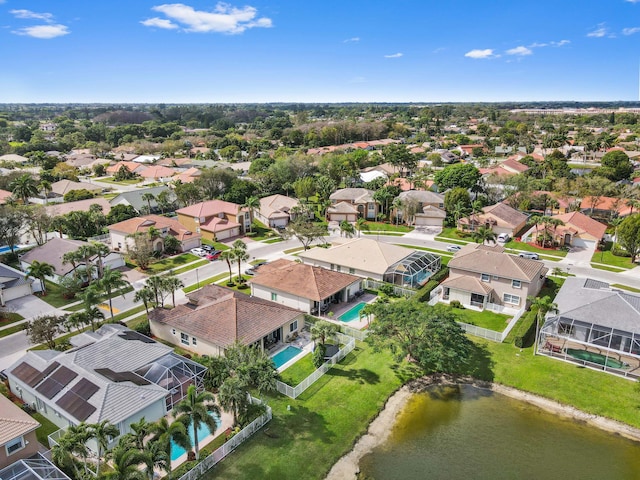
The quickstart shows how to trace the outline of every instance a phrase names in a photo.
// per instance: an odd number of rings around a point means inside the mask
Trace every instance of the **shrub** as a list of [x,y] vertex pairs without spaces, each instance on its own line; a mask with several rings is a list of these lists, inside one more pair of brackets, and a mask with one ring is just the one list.
[[625,250],[621,248],[617,248],[617,247],[611,250],[612,255],[620,257],[631,257],[631,254]]
[[142,334],[150,337],[151,336],[150,325],[148,321],[145,321],[135,326],[135,331]]
[[69,202],[87,199],[94,198],[94,193],[86,189],[79,189],[77,190],[72,190],[65,194],[63,198],[65,202]]
[[536,325],[537,308],[533,306],[531,310],[523,315],[508,337],[513,337],[513,342],[516,347],[521,348],[527,347],[532,345],[534,340]]
[[391,297],[396,295],[395,294],[395,290],[393,285],[389,284],[384,284],[379,287],[379,291],[380,293]]
[[414,297],[418,301],[423,302],[429,300],[431,291],[432,291],[448,276],[449,272],[448,267],[442,267],[439,271],[434,274],[424,286],[420,289],[418,291]]
[[451,308],[462,309],[466,308],[461,304],[461,302],[457,300],[453,300],[450,303]]
[[316,368],[319,368],[324,363],[324,359],[326,351],[326,349],[325,345],[321,344],[317,344],[313,352],[313,358],[312,356],[313,363]]

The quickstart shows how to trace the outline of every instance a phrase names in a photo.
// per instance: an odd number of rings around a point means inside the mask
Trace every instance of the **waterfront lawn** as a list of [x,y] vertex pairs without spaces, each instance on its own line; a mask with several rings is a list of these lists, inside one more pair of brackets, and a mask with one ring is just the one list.
[[506,327],[511,316],[487,310],[480,312],[466,308],[465,309],[451,308],[451,311],[457,316],[459,321],[498,332],[502,332]]
[[405,364],[396,365],[388,352],[375,353],[367,344],[358,343],[357,348],[295,400],[282,395],[266,398],[273,411],[273,420],[221,463],[202,477],[203,479],[228,478],[293,479],[323,479],[331,467],[339,458],[350,450],[359,436],[366,431],[368,425],[383,407],[388,397],[403,383],[410,378],[410,367]]
[[313,363],[313,355],[309,353],[297,361],[281,373],[281,380],[285,383],[291,386],[296,386],[315,371],[316,369]]

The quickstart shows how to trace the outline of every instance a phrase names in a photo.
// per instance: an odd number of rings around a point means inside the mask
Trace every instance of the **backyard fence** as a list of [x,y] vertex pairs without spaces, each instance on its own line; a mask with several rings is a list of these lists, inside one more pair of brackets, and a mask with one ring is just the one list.
[[340,333],[336,333],[335,336],[338,341],[346,345],[310,375],[295,387],[290,386],[283,382],[277,380],[276,387],[279,392],[291,398],[295,399],[319,379],[334,365],[342,359],[355,348],[355,338]]
[[[369,333],[365,330],[359,330],[342,324],[340,325],[336,322],[331,322],[335,325],[337,325],[340,331],[347,336],[355,338],[357,340],[364,341]],[[315,324],[319,320],[327,321],[311,315],[305,315],[305,325],[308,327]]]
[[99,235],[91,237],[88,238],[88,241],[98,242],[107,244],[111,244],[111,241],[110,234],[102,234],[104,235]]
[[384,285],[388,285],[393,286],[394,290],[394,294],[398,296],[409,297],[414,295],[418,292],[412,289],[406,288],[400,286],[385,282],[369,279],[363,280],[363,284],[366,289],[378,290]]
[[272,409],[267,405],[266,412],[248,425],[217,449],[199,463],[192,469],[179,478],[179,480],[197,480],[209,470],[237,448],[241,444],[259,430],[272,419]]
[[497,342],[502,342],[502,333],[480,327],[462,322],[457,322],[466,332],[472,335],[476,336]]
[[435,288],[430,294],[430,298],[428,302],[428,305],[433,306],[440,301],[440,295],[442,288],[440,287]]
[[526,312],[526,306],[523,306],[514,316],[509,323],[505,329],[502,333],[502,337],[501,341],[504,341],[507,336],[514,327],[523,314]]

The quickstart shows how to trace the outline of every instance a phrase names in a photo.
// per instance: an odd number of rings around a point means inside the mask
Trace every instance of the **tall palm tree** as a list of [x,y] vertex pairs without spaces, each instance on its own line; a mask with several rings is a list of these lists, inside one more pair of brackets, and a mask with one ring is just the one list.
[[152,275],[147,279],[146,283],[146,287],[150,289],[153,293],[156,306],[163,305],[164,301],[164,291],[163,278],[159,275]]
[[358,232],[358,237],[360,237],[362,231],[368,231],[370,230],[369,226],[366,221],[363,217],[359,217],[355,223],[354,227]]
[[104,260],[111,252],[110,248],[106,244],[99,242],[91,242],[95,254],[97,258],[96,258],[98,273],[98,277],[101,278],[104,272]]
[[109,439],[117,437],[120,433],[118,428],[107,420],[89,426],[90,438],[95,438],[98,447],[96,471],[96,477],[100,477],[100,469],[102,456],[102,453],[108,450]]
[[87,279],[88,285],[92,285],[93,275],[92,269],[93,265],[91,258],[96,255],[96,247],[92,244],[86,244],[80,246],[76,251],[79,257],[84,261],[85,271],[87,275]]
[[142,200],[147,202],[148,208],[149,213],[151,213],[151,202],[156,200],[156,198],[154,194],[149,192],[145,192],[147,193],[142,194],[141,198]]
[[[89,454],[89,450],[86,444],[91,437],[91,433],[88,428],[87,424],[83,422],[76,426],[72,424],[66,431],[63,436],[58,439],[57,443],[52,450],[52,458],[55,463],[62,468],[71,467],[75,474],[75,478],[83,478],[87,473],[87,464],[86,460]],[[79,464],[74,457],[78,457],[84,460],[80,463],[84,466],[84,475],[79,469]]]
[[342,237],[343,233],[346,238],[352,238],[354,235],[354,227],[351,223],[346,220],[342,220],[339,225],[340,229],[341,235]]
[[311,338],[315,343],[318,339],[323,346],[327,339],[339,331],[338,326],[332,323],[325,321],[320,320],[311,326],[310,332],[311,334]]
[[396,227],[398,224],[400,211],[404,205],[404,203],[400,197],[396,197],[392,202],[391,206],[395,211]]
[[252,221],[254,217],[254,212],[258,209],[260,208],[260,201],[258,197],[254,196],[249,196],[251,197],[246,198],[245,202],[242,206],[248,209],[250,213],[250,221],[251,219],[250,228],[251,233],[252,231]]
[[[169,422],[166,417],[163,417],[151,426],[152,437],[151,441],[160,445],[166,453],[168,460],[171,456],[172,442],[180,446],[186,451],[192,448],[191,440],[183,423],[178,421]],[[171,462],[167,460],[166,469],[169,480],[171,479]]]
[[81,297],[86,317],[86,322],[91,324],[92,331],[95,331],[95,319],[104,319],[104,315],[97,306],[100,301],[100,296],[98,290],[93,286],[88,286],[80,296]]
[[171,463],[170,459],[162,445],[156,442],[147,442],[142,449],[142,453],[143,463],[145,464],[147,477],[148,480],[153,480],[155,475],[155,468],[167,471],[167,465]]
[[231,284],[232,280],[232,264],[235,260],[235,255],[233,249],[228,249],[230,250],[226,250],[221,253],[219,258],[226,261],[227,264],[229,269],[229,282],[227,283]]
[[146,286],[135,292],[134,298],[134,302],[138,302],[142,301],[144,305],[147,316],[149,313],[149,307],[151,303],[155,298],[153,290],[147,286]]
[[48,204],[48,195],[51,191],[52,185],[51,187],[51,182],[50,182],[46,180],[41,180],[38,186],[41,191],[43,192],[45,201],[45,204]]
[[27,271],[27,275],[38,279],[40,282],[42,294],[46,296],[45,277],[52,276],[55,272],[55,268],[51,264],[34,260],[31,264]]
[[242,240],[238,239],[239,240],[234,241],[232,245],[232,249],[234,258],[237,263],[238,269],[238,281],[242,284],[241,267],[241,263],[249,259],[249,255],[247,252],[247,246]]
[[234,425],[238,425],[238,419],[241,412],[245,409],[248,402],[247,385],[242,379],[236,376],[233,376],[226,379],[219,388],[218,395],[218,399],[222,408],[233,413]]
[[485,243],[490,242],[496,243],[496,235],[491,228],[484,226],[480,226],[477,230],[473,232],[472,237],[475,241],[484,245]]
[[531,303],[531,308],[535,307],[537,308],[536,321],[536,334],[533,347],[533,355],[536,356],[537,345],[540,327],[545,318],[547,313],[558,313],[558,305],[552,301],[551,297],[547,296],[541,297],[537,297],[529,296],[528,299]]
[[162,277],[163,278],[162,283],[163,281],[164,290],[170,292],[172,296],[172,304],[175,308],[175,292],[180,289],[184,287],[184,283],[174,274],[170,274]]
[[533,226],[535,227],[536,237],[536,243],[538,239],[538,227],[542,222],[543,217],[539,215],[533,215],[527,220],[526,224],[529,226]]
[[[104,270],[102,278],[97,283],[98,287],[102,289],[106,294],[108,298],[111,321],[112,323],[114,319],[112,303],[112,293],[115,291],[122,290],[130,284],[123,278],[122,272],[118,270],[114,270],[107,266]],[[124,293],[122,293],[122,297],[124,298]]]
[[140,450],[144,449],[145,439],[151,432],[153,424],[149,422],[143,417],[137,422],[130,423],[131,433],[131,437],[135,447]]
[[220,415],[219,409],[214,402],[215,398],[212,393],[205,391],[198,393],[194,385],[190,385],[187,390],[187,394],[184,400],[179,403],[174,409],[174,415],[179,415],[178,420],[183,422],[187,427],[191,426],[193,429],[193,438],[196,460],[200,459],[199,458],[198,430],[202,424],[207,425],[212,433],[217,427],[216,419],[211,415]]
[[28,199],[38,194],[39,190],[38,185],[36,181],[31,174],[25,173],[11,182],[9,187],[14,196],[22,201],[26,206],[29,202]]
[[121,437],[120,443],[112,449],[111,454],[112,463],[111,461],[112,470],[103,476],[108,480],[147,480],[143,471],[139,470],[140,465],[144,462],[144,456],[142,452],[135,448],[131,448],[129,441],[126,437]]

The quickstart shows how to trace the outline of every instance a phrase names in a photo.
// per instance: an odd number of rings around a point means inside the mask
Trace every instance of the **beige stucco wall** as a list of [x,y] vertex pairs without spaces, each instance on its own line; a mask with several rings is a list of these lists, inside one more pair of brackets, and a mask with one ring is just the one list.
[[[333,263],[334,267],[333,270],[354,275],[365,278],[370,278],[382,281],[384,272],[380,273],[377,273],[360,269],[353,269],[353,271],[348,267],[337,263]],[[331,270],[331,263],[320,260],[312,259],[308,259],[301,256],[300,257],[304,264],[322,267],[328,270]],[[335,258],[334,262],[339,262],[339,258]],[[340,266],[340,270],[337,270],[337,266]]]
[[22,439],[23,448],[13,452],[11,455],[7,455],[6,444],[0,446],[0,470],[19,460],[27,458],[36,454],[39,449],[39,444],[36,435],[35,430],[34,430],[19,437],[12,439],[9,443],[13,443],[13,441],[21,437]]
[[[284,292],[253,284],[251,284],[251,294],[259,298],[275,302],[276,303],[300,310],[309,314],[314,301],[308,299]],[[277,293],[277,300],[272,300],[272,293]]]

